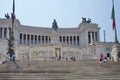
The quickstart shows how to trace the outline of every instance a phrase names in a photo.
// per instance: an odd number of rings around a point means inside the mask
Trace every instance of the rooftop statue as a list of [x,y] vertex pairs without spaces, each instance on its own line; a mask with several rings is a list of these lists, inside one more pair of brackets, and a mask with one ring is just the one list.
[[82,17],[82,23],[91,23],[91,19],[90,18],[86,19],[85,17]]
[[55,31],[57,31],[58,27],[56,20],[54,18],[52,25],[52,29]]
[[84,17],[82,17],[82,23],[86,23],[86,18]]
[[5,14],[5,16],[8,20],[10,18],[9,14],[7,14],[9,13]]
[[91,19],[89,18],[88,17],[87,23],[91,23]]

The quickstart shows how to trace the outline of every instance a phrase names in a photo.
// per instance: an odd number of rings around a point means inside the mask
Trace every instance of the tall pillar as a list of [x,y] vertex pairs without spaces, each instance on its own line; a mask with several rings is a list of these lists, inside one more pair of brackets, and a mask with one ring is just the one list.
[[74,45],[76,45],[76,37],[74,36],[73,35]]
[[29,41],[28,40],[28,34],[26,34],[26,44],[27,46]]
[[65,40],[64,44],[65,43],[66,45],[66,36],[64,36]]
[[31,33],[31,45],[33,45],[33,35]]
[[26,38],[26,46],[28,42],[27,38],[27,34],[25,34]]
[[77,36],[75,36],[76,41],[75,39],[76,42],[76,45],[78,45],[77,42]]
[[97,35],[98,42],[100,42],[100,34],[98,30]]
[[2,39],[4,39],[4,28],[2,26]]
[[22,44],[24,44],[24,34],[22,34]]
[[39,43],[39,39],[38,41],[39,37],[40,36],[36,35],[37,37],[37,46]]
[[72,36],[72,45],[74,45],[74,36]]
[[35,46],[37,43],[37,36],[35,34],[34,38],[35,42]]
[[80,40],[78,35],[77,38],[77,46],[79,46],[79,40]]
[[44,43],[43,38],[44,38],[42,34],[41,39],[41,44],[43,44]]
[[7,29],[7,37],[9,40],[9,26]]
[[42,44],[42,35],[40,38],[40,44]]
[[73,35],[73,45],[75,45],[75,37]]
[[33,45],[35,45],[35,35],[33,35]]
[[44,36],[44,44],[46,44],[46,36]]
[[39,44],[41,44],[41,36],[39,34]]
[[31,35],[29,33],[29,45],[31,45]]
[[90,32],[91,44],[93,44],[93,39],[92,32]]
[[72,45],[72,36],[70,36],[70,45]]
[[63,36],[61,36],[61,43],[63,43]]
[[64,40],[65,36],[62,36],[62,43],[66,43],[65,42]]
[[43,44],[45,44],[45,36],[43,34]]
[[25,38],[25,34],[23,34],[23,44],[25,44],[25,41],[26,43],[24,36]]
[[49,42],[49,35],[48,37],[48,44]]
[[68,36],[69,43],[68,43],[70,46],[70,36]]
[[93,32],[94,36],[93,42],[95,43],[96,41],[95,31]]
[[22,40],[21,37],[22,39],[21,35],[22,36],[20,32],[19,37],[19,44],[22,44]]
[[67,43],[66,36],[65,37],[65,45]]

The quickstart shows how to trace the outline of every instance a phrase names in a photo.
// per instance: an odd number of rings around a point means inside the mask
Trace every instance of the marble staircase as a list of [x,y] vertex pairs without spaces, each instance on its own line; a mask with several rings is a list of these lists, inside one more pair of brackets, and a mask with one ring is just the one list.
[[0,80],[120,80],[120,64],[119,62],[115,63],[116,62],[110,62],[110,61],[106,63],[100,63],[97,61],[43,61],[33,60],[29,60],[27,61],[17,61],[16,63],[10,62],[5,63],[0,65]]

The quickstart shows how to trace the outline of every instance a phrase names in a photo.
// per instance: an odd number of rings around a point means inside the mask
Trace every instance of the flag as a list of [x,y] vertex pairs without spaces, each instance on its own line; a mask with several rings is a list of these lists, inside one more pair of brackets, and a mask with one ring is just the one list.
[[114,31],[115,27],[115,17],[114,4],[114,0],[113,0],[112,13],[111,14],[112,24],[112,28]]
[[15,0],[13,0],[13,11],[11,15],[12,21],[12,26],[14,24],[15,14]]

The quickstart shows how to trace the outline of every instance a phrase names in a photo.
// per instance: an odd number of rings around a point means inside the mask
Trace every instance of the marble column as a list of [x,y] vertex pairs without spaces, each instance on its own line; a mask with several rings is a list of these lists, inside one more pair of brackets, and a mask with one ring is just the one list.
[[67,44],[67,39],[65,35],[65,44]]
[[27,43],[25,44],[29,45],[29,38],[28,34],[26,34],[26,37]]
[[31,35],[29,33],[29,45],[31,45]]
[[100,34],[98,30],[97,35],[98,42],[100,42]]
[[35,35],[33,35],[33,45],[35,45]]
[[4,28],[2,28],[2,39],[4,39]]
[[69,43],[68,43],[70,46],[70,36],[68,36]]
[[94,44],[96,42],[96,38],[95,33],[94,31],[94,40],[93,38]]
[[31,33],[31,40],[30,38],[31,42],[31,45],[33,45],[33,35]]
[[72,45],[74,45],[74,36],[72,36]]
[[92,32],[90,32],[91,44],[93,44],[93,39]]
[[46,36],[44,34],[44,44],[46,44]]
[[38,41],[39,37],[37,34],[37,46],[39,43],[39,39]]
[[28,43],[27,36],[27,34],[25,34],[26,38],[26,45]]
[[78,45],[77,42],[77,36],[75,36],[76,45]]
[[40,38],[40,44],[42,44],[42,35]]
[[49,43],[49,36],[47,36],[47,43]]
[[22,44],[24,44],[24,34],[22,34]]
[[9,40],[9,26],[7,29],[7,37]]
[[63,36],[61,36],[61,43],[63,43]]

